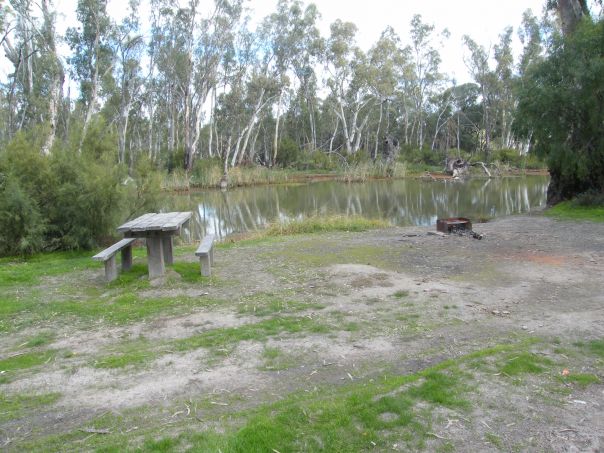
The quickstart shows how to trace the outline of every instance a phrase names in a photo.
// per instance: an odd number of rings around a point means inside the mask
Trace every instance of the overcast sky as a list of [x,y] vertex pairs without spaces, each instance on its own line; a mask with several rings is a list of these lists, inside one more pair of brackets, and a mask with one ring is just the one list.
[[[392,26],[401,37],[404,43],[408,42],[410,20],[414,14],[421,14],[424,22],[434,24],[438,32],[447,27],[451,35],[441,51],[443,62],[441,70],[460,83],[471,80],[463,62],[465,51],[462,44],[462,36],[467,33],[477,42],[489,48],[498,42],[498,36],[506,26],[512,26],[514,30],[515,49],[517,58],[520,47],[516,31],[521,22],[522,14],[526,9],[531,9],[535,15],[541,16],[544,0],[374,0],[315,0],[322,17],[319,25],[323,36],[328,36],[330,24],[337,19],[354,22],[358,28],[357,42],[364,50],[368,50],[377,40],[380,34],[388,25]],[[57,29],[61,34],[70,26],[77,26],[75,11],[77,0],[54,0],[55,7],[59,13]],[[277,0],[249,0],[246,5],[251,9],[252,23],[257,23],[265,16],[274,11]],[[128,0],[108,0],[108,10],[117,21],[124,15],[128,4]],[[148,0],[141,0],[140,18],[143,24],[148,23]],[[12,69],[6,60],[1,59],[0,76],[3,80]]]

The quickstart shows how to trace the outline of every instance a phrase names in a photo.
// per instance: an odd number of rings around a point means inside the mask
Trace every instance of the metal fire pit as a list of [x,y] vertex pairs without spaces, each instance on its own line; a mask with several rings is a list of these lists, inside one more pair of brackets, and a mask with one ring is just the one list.
[[470,220],[466,218],[460,217],[455,218],[439,219],[437,221],[437,231],[444,233],[450,233],[454,231],[467,230],[471,233],[472,225]]

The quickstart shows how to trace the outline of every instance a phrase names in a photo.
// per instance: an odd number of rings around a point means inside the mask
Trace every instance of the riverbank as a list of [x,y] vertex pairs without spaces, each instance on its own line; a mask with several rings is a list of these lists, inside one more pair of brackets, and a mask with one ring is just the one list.
[[[268,168],[260,166],[238,167],[230,169],[226,182],[228,188],[283,184],[304,184],[323,181],[364,182],[375,180],[413,178],[444,179],[451,179],[451,176],[444,174],[440,166],[412,165],[402,162],[398,162],[389,165],[375,164],[368,162],[333,170],[302,170],[275,168]],[[214,189],[220,188],[223,177],[222,167],[212,166],[197,175],[191,175],[179,170],[164,176],[162,184],[163,191],[172,192],[181,192],[193,190]],[[549,176],[547,169],[525,169],[502,165],[493,169],[492,177],[521,176]],[[486,177],[482,170],[472,169],[471,177]]]
[[510,450],[597,451],[604,436],[604,283],[600,275],[604,260],[604,224],[554,220],[540,215],[508,217],[474,227],[485,239],[429,235],[434,226],[257,238],[218,246],[213,278],[200,277],[193,246],[176,248],[175,265],[164,282],[147,281],[144,251],[135,251],[134,268],[109,286],[103,282],[103,270],[85,254],[46,255],[25,262],[2,260],[1,276],[0,445],[9,450],[123,450],[164,451],[195,449],[202,451],[374,451],[485,451]]

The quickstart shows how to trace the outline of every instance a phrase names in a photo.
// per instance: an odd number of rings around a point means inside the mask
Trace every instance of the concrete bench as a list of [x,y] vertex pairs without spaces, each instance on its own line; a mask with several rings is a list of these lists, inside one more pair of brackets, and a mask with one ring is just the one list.
[[118,251],[121,251],[121,266],[123,271],[130,269],[132,265],[132,244],[137,238],[127,238],[120,241],[92,257],[95,260],[104,262],[105,266],[105,277],[108,282],[115,280],[117,278],[118,272],[116,262],[116,255]]
[[199,247],[195,253],[196,256],[200,257],[201,275],[206,276],[211,276],[211,267],[214,261],[213,244],[215,237],[214,235],[206,235],[202,240]]

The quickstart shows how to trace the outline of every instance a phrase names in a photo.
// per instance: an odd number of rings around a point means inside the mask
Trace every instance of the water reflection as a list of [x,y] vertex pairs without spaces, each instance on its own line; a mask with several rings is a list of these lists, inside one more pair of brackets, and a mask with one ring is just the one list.
[[526,212],[544,205],[549,178],[533,176],[522,178],[503,178],[483,180],[428,182],[417,180],[375,181],[364,183],[349,184],[330,181],[304,185],[268,186],[238,189],[225,192],[207,191],[171,197],[166,209],[182,211],[190,210],[194,213],[191,224],[191,234],[193,239],[212,233],[222,238],[230,234],[261,229],[269,223],[281,220],[298,219],[318,215],[361,215],[368,218],[383,218],[396,225],[432,225],[441,217],[463,216],[474,219],[507,215]]

